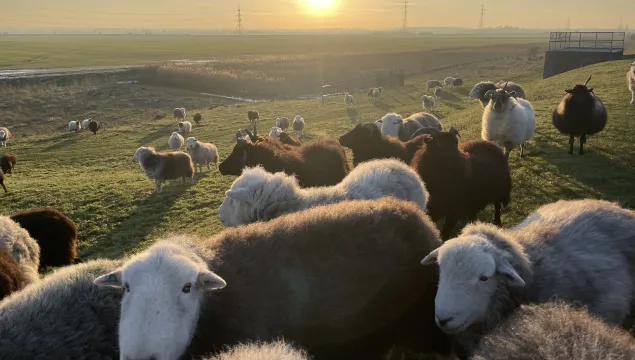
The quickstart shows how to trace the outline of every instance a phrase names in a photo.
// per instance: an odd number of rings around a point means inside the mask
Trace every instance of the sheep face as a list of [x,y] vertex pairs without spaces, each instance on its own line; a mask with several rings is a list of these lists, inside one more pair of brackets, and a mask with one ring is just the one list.
[[[190,344],[198,321],[201,304],[206,291],[223,288],[226,284],[224,280],[207,269],[205,263],[179,245],[161,242],[114,272],[101,276],[94,280],[95,285],[120,288],[124,290],[121,306],[121,315],[119,327],[119,343],[121,359],[138,359],[177,360]],[[180,236],[178,240],[188,241]]]
[[381,120],[382,124],[381,129],[381,133],[386,136],[398,137],[399,132],[403,125],[403,119],[401,116],[394,113],[385,115]]
[[369,141],[371,141],[374,139],[381,139],[381,132],[376,124],[368,123],[359,124],[352,130],[345,134],[339,138],[339,143],[343,146],[353,149],[369,145]]
[[141,161],[146,157],[151,154],[155,152],[153,148],[145,147],[139,147],[133,156],[133,160],[137,161]]
[[515,92],[508,92],[503,89],[498,89],[495,91],[489,91],[488,96],[490,100],[489,104],[494,112],[501,113],[506,111],[513,103],[509,101],[515,94]]
[[526,284],[506,259],[482,236],[474,235],[469,235],[447,241],[439,248],[433,251],[421,261],[424,266],[437,262],[440,270],[438,291],[435,300],[435,315],[437,324],[441,330],[449,334],[455,334],[463,331],[472,325],[481,322],[485,319],[493,296],[499,286],[513,286],[522,287]]
[[567,94],[565,98],[573,104],[580,105],[584,104],[593,99],[592,91],[593,93],[593,88],[589,88],[584,85],[577,85],[572,89],[566,89],[565,91]]
[[189,137],[187,140],[187,148],[188,150],[192,150],[197,148],[199,147],[197,139],[194,137]]

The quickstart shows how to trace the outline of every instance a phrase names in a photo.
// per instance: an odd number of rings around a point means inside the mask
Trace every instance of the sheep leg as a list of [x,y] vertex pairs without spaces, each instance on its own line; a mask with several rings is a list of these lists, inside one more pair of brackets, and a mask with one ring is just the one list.
[[495,225],[500,226],[502,225],[501,216],[501,202],[497,201],[494,203],[495,207],[495,212],[494,223]]
[[635,91],[632,91],[632,99],[631,104],[635,105]]
[[571,156],[573,153],[573,148],[575,140],[575,139],[573,134],[570,135],[569,143],[570,147],[569,148],[569,152],[568,152]]
[[586,142],[586,134],[582,134],[580,138],[580,142],[579,155],[584,155],[584,151],[583,147]]
[[507,160],[509,160],[509,156],[511,151],[512,151],[513,147],[512,143],[508,141],[504,143],[505,152],[504,153]]
[[155,191],[157,192],[155,193],[161,193],[162,190],[161,185],[161,181],[159,180],[155,180],[156,187]]

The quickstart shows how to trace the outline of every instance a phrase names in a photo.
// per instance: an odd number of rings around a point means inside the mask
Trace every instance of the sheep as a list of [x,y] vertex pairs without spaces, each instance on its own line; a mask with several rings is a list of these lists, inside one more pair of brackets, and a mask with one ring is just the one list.
[[297,140],[299,139],[294,138],[285,132],[281,132],[279,136],[279,141],[283,144],[290,145],[294,147],[297,147],[302,145],[301,141]]
[[24,282],[24,277],[20,270],[19,264],[11,256],[6,250],[0,250],[0,301],[9,296],[9,295],[22,289],[26,286]]
[[4,127],[0,127],[0,146],[2,146],[6,147],[6,144],[11,137],[12,137],[12,133],[11,132],[8,128]]
[[444,94],[444,88],[440,87],[436,87],[434,90],[434,95],[436,99],[437,100],[443,99],[442,98]]
[[272,127],[270,133],[269,132],[269,137],[273,139],[278,139],[283,131],[281,128],[277,127]]
[[[468,96],[472,99],[478,99],[484,109],[490,101],[489,94],[491,92],[504,87],[504,83],[502,84],[496,84],[492,82],[488,81],[484,81],[476,84],[470,92]],[[514,97],[527,100],[527,98],[523,88],[517,84],[510,82],[507,84],[507,88],[511,91],[515,92]]]
[[9,218],[28,232],[31,237],[37,241],[40,251],[39,258],[40,256],[39,270],[43,270],[48,267],[59,267],[66,266],[82,262],[77,256],[76,251],[78,232],[76,224],[69,218],[55,209],[35,209],[14,214]]
[[420,352],[449,353],[448,338],[435,326],[433,305],[437,278],[436,270],[418,265],[419,256],[441,245],[435,226],[415,204],[390,198],[351,201],[317,207],[280,217],[271,221],[227,229],[211,239],[199,239],[181,235],[159,242],[121,267],[117,267],[95,280],[96,284],[124,288],[120,325],[121,358],[141,359],[162,354],[165,360],[177,359],[191,341],[186,355],[206,354],[222,345],[229,346],[252,340],[269,341],[280,337],[307,350],[316,359],[378,359],[395,344]]
[[92,120],[91,120],[88,125],[88,128],[95,136],[99,128],[99,124],[96,121]]
[[207,166],[208,170],[211,170],[210,165],[212,162],[215,168],[219,168],[218,167],[219,156],[217,148],[214,144],[208,143],[204,143],[199,141],[193,137],[189,137],[187,140],[187,151],[191,158],[194,164],[194,170],[196,174],[196,166],[198,163],[199,169],[199,173],[202,173],[202,169],[203,165]]
[[178,150],[182,148],[184,144],[184,137],[177,132],[173,132],[171,136],[169,137],[168,142],[169,147],[173,150]]
[[443,240],[449,238],[457,221],[465,217],[472,221],[476,220],[477,213],[490,204],[494,204],[495,208],[494,224],[501,225],[501,204],[507,206],[510,201],[512,183],[509,166],[501,149],[494,144],[482,141],[472,141],[459,144],[458,139],[458,131],[451,126],[449,132],[438,132],[425,135],[425,145],[417,151],[412,161],[411,165],[418,173],[425,184],[430,194],[429,209],[431,218],[435,221],[445,217],[442,233]]
[[446,77],[444,80],[444,85],[449,87],[454,86],[454,82],[456,81],[456,78],[452,77]]
[[434,108],[436,104],[435,98],[431,96],[425,95],[423,95],[420,99],[421,102],[424,110],[430,110]]
[[345,94],[345,103],[347,108],[351,107],[355,107],[354,102],[353,96],[347,92]]
[[0,250],[6,250],[18,264],[26,286],[39,280],[38,270],[40,262],[40,248],[37,242],[30,236],[28,232],[8,217],[0,215]]
[[514,82],[510,81],[501,80],[497,83],[496,84],[497,88],[504,88],[505,86],[511,91],[515,92],[516,97],[519,98],[527,100],[527,97],[525,92],[523,88],[519,85]]
[[579,154],[583,155],[587,135],[593,135],[598,133],[603,130],[607,122],[607,111],[601,100],[594,95],[593,89],[586,86],[591,79],[590,75],[584,85],[577,85],[572,89],[565,90],[566,94],[554,110],[552,117],[552,123],[561,133],[569,135],[569,155],[573,154],[573,148],[575,140],[575,136],[580,136],[580,141]]
[[4,360],[39,359],[119,359],[117,335],[122,290],[98,287],[93,284],[95,278],[111,269],[121,265],[121,261],[98,260],[79,265],[62,268],[45,277],[36,284],[28,286],[0,303],[0,358]]
[[532,139],[534,135],[536,127],[536,118],[534,110],[531,103],[523,99],[516,99],[514,91],[508,93],[505,87],[488,93],[490,100],[489,104],[485,107],[482,118],[482,129],[481,136],[483,140],[502,143],[505,149],[505,155],[507,159],[514,146],[520,145],[520,155],[523,159],[525,148],[525,142]]
[[230,189],[225,194],[225,198],[219,208],[219,219],[224,226],[236,226],[261,221],[267,221],[285,214],[305,210],[312,207],[355,199],[376,199],[389,196],[416,203],[422,210],[426,209],[428,195],[425,186],[415,171],[405,164],[395,159],[383,159],[366,162],[356,167],[338,184],[333,186],[307,189],[300,188],[295,177],[281,172],[273,174],[267,172],[260,166],[243,170],[242,175],[234,181]]
[[184,136],[187,136],[191,130],[192,129],[192,125],[191,122],[188,121],[178,122],[178,129],[180,133]]
[[17,162],[17,158],[15,154],[10,153],[6,153],[0,156],[0,170],[5,174],[11,174],[13,169],[14,169]]
[[203,358],[202,360],[309,360],[310,358],[306,352],[301,350],[296,349],[283,341],[277,341],[269,343],[258,343],[240,344],[230,348],[223,352],[215,356]]
[[100,121],[99,124],[99,129],[101,129],[105,131],[106,129],[106,124],[107,126],[106,122],[102,121]]
[[7,193],[7,189],[4,183],[4,174],[2,173],[0,173],[0,185],[3,189],[5,193]]
[[548,360],[568,359],[585,360],[610,359],[635,359],[635,342],[628,332],[615,326],[611,326],[590,315],[586,309],[576,309],[563,302],[549,302],[535,305],[523,305],[505,320],[502,325],[483,338],[472,360]]
[[631,104],[635,105],[635,63],[634,61],[631,65],[631,69],[630,70],[627,74],[627,86],[630,91],[631,91],[632,95],[632,99]]
[[394,137],[383,136],[379,128],[371,123],[358,124],[354,129],[339,138],[339,143],[343,146],[347,147],[352,150],[354,166],[366,161],[374,159],[382,159],[393,158],[398,159],[406,164],[410,164],[416,152],[423,144],[423,138],[416,138],[404,143]]
[[78,121],[70,121],[68,125],[69,132],[70,131],[75,131],[77,134],[80,130],[81,132],[81,123]]
[[251,125],[254,125],[258,120],[259,122],[259,113],[256,111],[248,111],[248,119]]
[[378,119],[375,123],[375,124],[381,131],[382,125],[382,120],[380,119],[379,121]]
[[[591,313],[612,324],[628,326],[632,299],[635,294],[634,269],[632,265],[635,260],[635,212],[621,208],[616,204],[604,201],[588,200],[560,201],[542,206],[518,225],[507,230],[486,224],[473,224],[466,227],[459,237],[448,241],[425,257],[421,264],[438,263],[440,273],[439,288],[435,302],[437,323],[442,330],[453,335],[465,353],[472,353],[475,343],[481,335],[495,328],[502,319],[523,303],[540,303],[552,300],[560,300],[588,307]],[[432,201],[435,195],[430,191]]]
[[443,87],[443,83],[441,81],[435,80],[429,80],[426,85],[428,90],[433,89],[434,89],[437,87]]
[[197,126],[198,125],[199,125],[202,120],[202,117],[200,113],[195,113],[193,116],[193,120]]
[[431,127],[442,131],[442,126],[439,120],[434,115],[423,112],[419,112],[412,115],[404,120],[401,115],[394,113],[389,113],[384,116],[381,121],[382,125],[381,130],[382,134],[388,136],[396,137],[404,142],[410,140],[415,132],[421,128],[426,127]]
[[305,122],[304,118],[298,115],[295,117],[292,125],[294,132],[295,137],[299,139],[303,134],[303,131],[305,127]]
[[289,119],[285,117],[281,118],[276,119],[276,126],[284,131],[286,131],[289,127]]
[[334,185],[340,182],[349,171],[349,167],[344,148],[333,139],[319,140],[315,142],[297,147],[293,147],[272,141],[263,141],[255,144],[242,138],[239,131],[236,135],[237,143],[229,156],[219,166],[219,170],[222,175],[241,175],[243,168],[261,165],[269,172],[276,172],[283,171],[288,174],[295,174],[301,186],[305,187],[326,186]]
[[173,112],[173,117],[175,121],[175,122],[184,121],[186,117],[186,112],[185,108],[175,108]]
[[460,78],[456,78],[453,83],[453,86],[456,87],[462,87],[464,83],[462,79]]
[[150,147],[139,147],[133,156],[133,160],[138,161],[141,168],[149,179],[155,180],[156,187],[155,192],[159,194],[162,190],[161,183],[166,180],[171,180],[181,178],[184,184],[187,178],[193,184],[195,183],[194,176],[194,168],[191,157],[187,154],[182,152],[156,152],[154,148]]
[[81,127],[82,129],[86,129],[89,128],[90,122],[93,121],[92,118],[86,118],[88,119],[84,119],[81,123],[82,126]]

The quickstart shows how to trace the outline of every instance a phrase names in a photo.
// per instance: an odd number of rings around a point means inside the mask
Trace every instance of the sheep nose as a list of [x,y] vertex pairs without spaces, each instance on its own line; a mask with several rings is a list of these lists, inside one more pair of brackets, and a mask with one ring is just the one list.
[[448,323],[453,320],[453,317],[449,317],[444,319],[441,319],[437,317],[437,321],[439,325],[439,326],[443,327]]

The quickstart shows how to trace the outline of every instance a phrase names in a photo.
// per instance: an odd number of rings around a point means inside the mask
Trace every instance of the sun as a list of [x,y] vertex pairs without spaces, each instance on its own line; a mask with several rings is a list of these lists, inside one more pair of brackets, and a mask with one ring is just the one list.
[[309,10],[320,14],[327,13],[333,10],[336,4],[336,0],[304,0],[308,9]]

